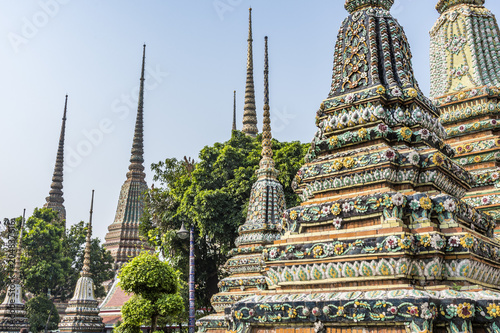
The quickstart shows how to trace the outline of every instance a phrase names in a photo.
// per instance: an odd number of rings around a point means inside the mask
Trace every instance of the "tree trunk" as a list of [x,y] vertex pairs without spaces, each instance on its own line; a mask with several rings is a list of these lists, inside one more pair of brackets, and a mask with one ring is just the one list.
[[153,315],[151,321],[151,333],[154,333],[152,332],[156,331],[158,315]]

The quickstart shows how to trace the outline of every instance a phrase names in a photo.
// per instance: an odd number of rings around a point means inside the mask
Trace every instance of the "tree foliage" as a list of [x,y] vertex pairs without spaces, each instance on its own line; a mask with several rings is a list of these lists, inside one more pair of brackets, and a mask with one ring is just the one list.
[[[197,292],[196,296],[197,308],[210,308],[210,297],[217,292],[217,283],[224,273],[218,269],[223,266],[238,234],[236,229],[245,222],[251,189],[256,179],[256,173],[261,157],[261,136],[252,138],[235,130],[230,140],[224,143],[218,143],[203,148],[199,154],[199,159],[191,173],[186,170],[186,162],[171,158],[151,166],[155,173],[154,180],[160,183],[160,187],[149,190],[145,199],[145,210],[141,224],[141,231],[155,245],[161,248],[165,256],[169,258],[176,268],[182,271],[187,281],[188,255],[188,242],[177,237],[176,232],[184,221],[187,226],[194,225],[196,232],[195,247]],[[278,178],[284,188],[287,206],[294,206],[299,203],[299,199],[292,189],[291,184],[296,173],[302,164],[308,146],[297,142],[281,142],[273,140],[273,149],[276,168],[280,171]]]
[[57,213],[51,209],[43,208],[41,209],[36,209],[31,217],[27,219],[23,239],[23,250],[21,262],[21,269],[25,290],[31,292],[36,295],[47,294],[49,291],[55,295],[59,293],[60,288],[64,283],[68,273],[71,269],[72,260],[65,255],[63,241],[65,234],[64,224],[57,219]]
[[125,291],[135,294],[126,302],[122,308],[123,323],[118,328],[118,332],[136,332],[138,327],[147,323],[151,323],[151,331],[155,331],[159,317],[174,320],[184,309],[183,299],[179,293],[180,286],[179,281],[179,274],[167,263],[162,261],[155,255],[144,252],[123,266],[119,275],[120,287]]
[[56,330],[60,319],[56,308],[52,301],[48,299],[46,295],[40,295],[34,297],[27,301],[25,307],[30,326],[30,330],[32,333],[36,333],[45,329],[46,325],[48,330]]
[[[87,226],[85,222],[80,222],[66,229],[64,225],[57,217],[57,212],[47,208],[35,209],[33,215],[27,219],[24,227],[21,262],[21,275],[24,291],[36,295],[45,295],[50,292],[52,298],[63,301],[72,297],[83,266],[84,249]],[[98,237],[91,240],[91,259],[90,268],[93,280],[96,287],[95,293],[96,297],[106,296],[101,282],[112,279],[114,272],[112,268],[113,259],[108,251],[103,248]],[[4,290],[8,277],[4,272],[0,272],[0,284]],[[0,233],[0,245],[6,243],[8,234],[6,230]],[[2,258],[5,252],[5,245],[0,252],[0,258],[2,266],[6,263]],[[21,223],[21,218],[17,218],[15,227],[19,230]]]

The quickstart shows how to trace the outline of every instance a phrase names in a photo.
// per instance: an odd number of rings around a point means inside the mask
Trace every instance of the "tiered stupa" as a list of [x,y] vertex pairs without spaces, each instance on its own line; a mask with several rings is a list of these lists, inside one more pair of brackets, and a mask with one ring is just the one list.
[[243,123],[242,132],[250,136],[254,137],[258,134],[255,95],[253,72],[253,48],[252,25],[252,10],[250,7],[249,12],[249,26],[248,35],[247,68],[247,72],[245,92],[245,98],[243,119]]
[[299,171],[295,180],[296,189],[304,202],[301,206],[286,210],[283,221],[284,236],[263,251],[265,260],[264,273],[269,288],[239,302],[226,311],[232,332],[273,332],[287,333],[310,332],[445,332],[472,332],[473,328],[481,332],[498,332],[500,325],[500,295],[497,291],[500,280],[500,249],[493,239],[494,220],[460,201],[470,187],[473,176],[451,160],[454,153],[451,147],[443,142],[447,133],[440,123],[438,111],[420,90],[413,73],[410,48],[402,28],[389,12],[394,0],[346,0],[345,7],[350,14],[342,24],[336,43],[332,86],[328,98],[322,103],[316,119],[318,129],[303,167]]
[[486,212],[497,220],[497,226],[500,219],[500,168],[498,162],[500,158],[500,122],[497,121],[500,108],[498,99],[500,94],[500,32],[494,15],[483,6],[485,0],[440,0],[436,8],[441,15],[431,32],[431,94],[441,112],[441,120],[448,134],[448,142],[456,153],[454,161],[473,174],[476,182],[464,198],[465,202],[478,209]]
[[[142,195],[148,188],[147,184],[145,180],[143,150],[143,108],[144,92],[145,70],[145,53],[146,45],[144,45],[143,52],[137,115],[129,168],[126,180],[122,186],[121,190],[114,222],[108,228],[109,231],[105,237],[104,247],[111,252],[115,262],[115,267],[117,271],[127,262],[138,255],[143,250],[152,250],[139,234],[139,229],[140,219],[143,213],[143,208]],[[121,320],[121,309],[123,305],[132,295],[126,293],[120,288],[118,278],[115,277],[111,284],[106,297],[100,305],[100,314],[106,326],[106,330],[110,332],[114,324]]]
[[129,168],[127,174],[127,178],[121,189],[114,222],[108,228],[109,232],[106,234],[105,239],[104,247],[111,252],[117,269],[139,254],[146,245],[139,233],[139,225],[143,210],[142,195],[148,188],[147,184],[145,180],[143,150],[143,111],[145,60],[145,44],[143,48],[142,68],[141,73],[137,115]]
[[65,135],[66,119],[67,105],[68,95],[66,95],[60,135],[58,148],[51,186],[51,189],[47,198],[46,196],[46,202],[43,207],[46,208],[51,208],[59,213],[59,218],[62,222],[66,220],[66,211],[64,205],[64,201],[62,189],[63,189],[63,177],[64,155],[64,145]]
[[[3,302],[0,306],[0,332],[5,333],[17,333],[24,328],[29,329],[29,324],[26,316],[25,305],[22,299],[22,291],[20,270],[21,258],[21,250],[22,238],[24,223],[24,216],[23,218],[18,237],[13,272],[11,280],[7,287],[5,300]],[[14,228],[15,224],[15,219],[10,224],[10,228]]]
[[220,281],[219,285],[220,292],[212,297],[212,304],[217,313],[201,319],[197,324],[202,331],[209,331],[213,333],[221,333],[226,331],[226,324],[224,316],[224,310],[236,302],[267,288],[267,284],[262,272],[264,264],[262,257],[262,251],[265,245],[271,244],[280,237],[281,217],[285,208],[285,201],[283,188],[277,179],[278,172],[275,167],[273,158],[269,100],[268,75],[267,36],[266,39],[266,49],[264,77],[265,81],[264,97],[264,112],[262,136],[262,156],[259,168],[256,172],[258,178],[252,187],[247,217],[245,223],[239,227],[239,236],[236,240],[237,247],[230,252],[232,256],[226,263],[225,267],[230,272],[230,276]]
[[89,221],[86,238],[86,244],[84,256],[84,264],[75,288],[74,296],[68,303],[66,310],[66,314],[59,324],[59,331],[64,332],[85,333],[102,332],[104,328],[103,320],[99,315],[98,301],[94,298],[94,285],[90,271],[90,260],[92,225],[92,219],[94,191],[92,191],[92,196]]

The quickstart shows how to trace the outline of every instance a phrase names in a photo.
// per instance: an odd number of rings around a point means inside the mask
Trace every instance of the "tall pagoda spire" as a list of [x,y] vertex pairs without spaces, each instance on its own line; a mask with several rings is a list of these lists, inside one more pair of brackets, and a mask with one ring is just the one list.
[[66,95],[60,135],[56,161],[53,174],[50,193],[48,197],[46,197],[46,202],[43,207],[47,208],[51,208],[59,212],[59,217],[61,221],[66,219],[66,211],[64,205],[63,190],[63,176],[64,154],[64,145],[65,135],[66,119],[67,107],[68,95]]
[[23,212],[23,217],[21,223],[18,240],[16,250],[16,254],[14,267],[13,278],[13,283],[18,284],[20,284],[21,280],[20,270],[21,262],[21,261],[22,239],[25,220],[25,208]]
[[143,103],[144,97],[145,65],[145,55],[146,45],[143,45],[143,53],[142,64],[139,93],[138,100],[138,107],[133,142],[130,161],[129,171],[127,174],[127,179],[132,179],[141,181],[145,181],[145,176],[143,163],[144,163],[143,153],[144,155],[143,146]]
[[66,314],[62,319],[59,325],[60,332],[84,332],[88,333],[101,332],[104,327],[102,319],[99,315],[98,301],[94,298],[94,285],[90,271],[90,256],[91,244],[92,222],[94,195],[94,190],[92,190],[92,196],[90,210],[90,214],[86,238],[86,243],[83,266],[81,273],[76,285],[73,298],[69,301],[66,310]]
[[92,224],[93,207],[94,195],[94,190],[92,190],[91,206],[90,211],[90,215],[87,232],[86,239],[86,243],[84,255],[84,259],[83,266],[81,274],[81,277],[89,277],[91,276],[90,271],[90,256],[91,246]]
[[233,102],[233,116],[232,129],[233,131],[237,130],[236,123],[236,90],[234,91]]
[[248,41],[247,68],[247,72],[245,94],[245,99],[243,121],[243,125],[242,132],[250,136],[256,136],[258,132],[257,125],[256,107],[255,98],[255,94],[253,72],[253,49],[252,26],[252,8],[249,8],[249,20]]
[[266,35],[265,40],[265,52],[264,75],[264,110],[263,119],[262,142],[262,159],[261,164],[263,160],[269,161],[273,161],[272,164],[274,167],[274,162],[272,159],[273,154],[272,149],[271,143],[272,138],[270,122],[269,90],[268,75],[269,75],[268,56],[268,38]]
[[278,171],[274,168],[275,164],[273,158],[269,98],[268,76],[269,72],[268,61],[268,40],[265,36],[264,95],[264,111],[261,160],[259,168],[256,172],[258,178],[252,187],[248,211],[245,223],[238,228],[239,234],[235,242],[237,248],[230,251],[231,258],[227,261],[225,266],[231,275],[219,282],[220,292],[212,297],[211,302],[217,313],[201,319],[198,324],[202,326],[202,330],[207,329],[219,329],[227,325],[223,315],[225,308],[229,307],[235,302],[255,294],[257,289],[267,289],[266,277],[261,273],[265,265],[262,256],[264,246],[270,244],[281,237],[281,218],[285,208],[285,200],[283,187],[277,179]]
[[145,70],[145,55],[146,45],[143,45],[143,53],[137,114],[129,167],[126,176],[126,180],[123,185],[121,190],[114,222],[108,228],[109,232],[106,234],[104,246],[110,251],[115,261],[117,269],[134,257],[138,255],[141,250],[145,245],[139,234],[139,222],[142,215],[143,207],[141,196],[148,188],[147,184],[145,180],[143,150],[143,112],[144,92]]
[[[23,231],[25,218],[25,210],[24,210],[19,232],[15,254],[14,267],[11,281],[10,282],[7,287],[6,296],[4,301],[0,306],[0,332],[4,333],[9,332],[15,333],[20,331],[20,329],[30,327],[26,315],[25,306],[22,300],[22,291],[20,275],[20,267],[22,244]],[[15,220],[11,220],[10,228],[14,228],[15,224]]]

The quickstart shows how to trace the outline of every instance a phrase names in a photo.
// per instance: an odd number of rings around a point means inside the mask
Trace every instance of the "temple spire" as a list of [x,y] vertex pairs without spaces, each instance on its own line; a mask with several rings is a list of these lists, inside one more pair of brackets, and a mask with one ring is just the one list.
[[237,130],[236,123],[236,91],[234,91],[233,102],[233,118],[232,129],[233,131]]
[[[262,282],[267,280],[262,274],[262,268],[264,264],[263,247],[281,238],[281,218],[286,207],[283,187],[277,179],[278,173],[273,159],[270,117],[268,76],[269,72],[268,59],[268,38],[265,37],[264,86],[264,110],[262,136],[262,157],[260,161],[260,166],[256,171],[257,179],[252,187],[246,220],[238,229],[239,235],[235,241],[237,248],[230,251],[231,258],[227,261],[225,267],[227,267],[230,275],[219,282],[220,292],[214,295],[211,300],[212,305],[217,313],[200,319],[201,331],[216,332],[211,329],[229,325],[225,320],[224,311],[234,303],[255,294],[258,289],[263,290]],[[239,284],[237,288],[232,288],[235,282]],[[244,275],[241,268],[244,264]],[[244,263],[253,263],[248,266]]]
[[73,297],[69,300],[68,305],[65,311],[65,315],[59,323],[59,331],[67,333],[99,333],[103,331],[104,327],[103,319],[99,315],[100,310],[98,306],[99,302],[95,299],[94,290],[94,283],[91,277],[90,268],[90,255],[91,243],[92,221],[94,194],[94,190],[92,190],[92,195],[89,220],[86,239],[86,245],[82,272],[80,273],[80,277],[77,281]]
[[90,256],[91,246],[92,224],[93,207],[94,195],[94,190],[92,190],[92,194],[90,211],[90,215],[87,232],[86,239],[86,244],[84,256],[84,263],[83,268],[81,274],[82,277],[89,277],[91,276],[90,271]]
[[144,89],[144,85],[145,77],[144,79],[145,69],[145,55],[146,45],[143,45],[143,53],[142,64],[139,93],[138,100],[138,106],[136,122],[130,161],[129,171],[127,174],[127,179],[145,180],[145,176],[143,162],[144,162],[143,153],[143,111]]
[[130,160],[129,171],[127,172],[126,179],[121,189],[114,221],[108,228],[109,232],[105,235],[105,248],[110,251],[115,261],[115,267],[118,269],[132,258],[138,255],[142,249],[152,249],[144,243],[144,240],[139,233],[139,222],[143,212],[144,206],[142,200],[142,195],[148,188],[145,178],[144,168],[143,132],[143,111],[145,76],[145,58],[146,44],[143,48],[142,64],[140,80],[137,115]]
[[20,276],[21,255],[22,243],[23,231],[25,220],[25,213],[26,209],[23,210],[23,215],[21,223],[17,245],[15,261],[13,276],[13,281],[11,281],[15,284],[20,284],[21,281]]
[[62,189],[63,187],[63,177],[64,155],[64,145],[65,135],[66,119],[67,107],[68,95],[66,95],[60,135],[58,148],[51,186],[51,189],[47,198],[46,196],[46,202],[43,207],[47,208],[51,208],[59,212],[59,216],[60,220],[66,220],[66,211],[64,205],[64,201]]
[[[24,208],[21,224],[19,230],[14,263],[14,267],[11,281],[7,285],[6,293],[4,301],[0,305],[0,333],[14,333],[19,331],[24,328],[29,328],[29,323],[26,315],[25,306],[22,299],[22,289],[20,275],[20,266],[22,241],[25,218],[25,210]],[[14,219],[10,221],[10,227],[15,228],[16,221]]]
[[265,40],[265,50],[264,73],[264,106],[262,138],[262,152],[261,154],[263,159],[272,159],[273,154],[272,147],[272,140],[270,115],[269,96],[269,86],[268,77],[269,73],[268,56],[268,38],[266,35]]
[[243,127],[242,131],[246,134],[252,136],[256,136],[258,132],[257,125],[256,107],[255,100],[255,94],[253,72],[253,51],[252,44],[253,46],[252,29],[252,8],[249,8],[249,20],[248,43],[247,66],[247,73],[245,93],[244,115],[243,118]]

